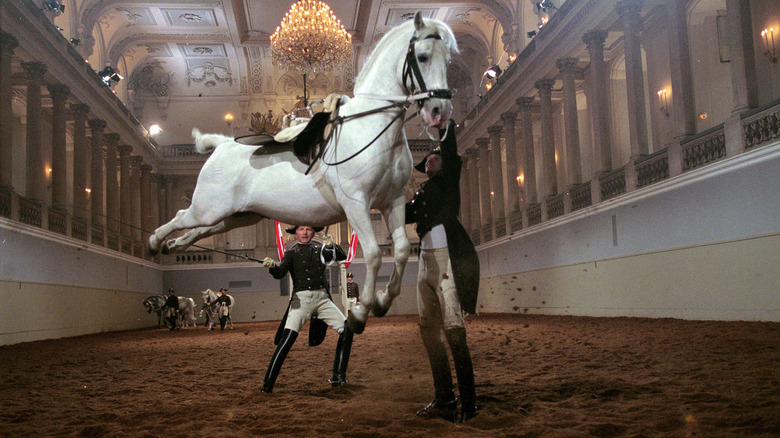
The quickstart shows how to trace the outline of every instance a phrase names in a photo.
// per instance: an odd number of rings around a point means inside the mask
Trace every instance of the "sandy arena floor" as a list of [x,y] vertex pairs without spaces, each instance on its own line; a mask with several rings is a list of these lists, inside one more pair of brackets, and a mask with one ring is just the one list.
[[94,335],[0,347],[0,401],[0,436],[157,436],[161,437],[304,436],[393,437],[400,436],[627,437],[780,437],[780,323],[682,321],[669,319],[597,318],[516,315],[485,315],[470,318],[466,326],[474,362],[480,415],[464,425],[416,417],[414,412],[433,399],[432,379],[414,317],[371,318],[365,333],[355,338],[346,388],[331,388],[328,383],[337,336],[331,330],[322,346],[308,348],[305,335],[300,337],[284,365],[272,395],[259,392],[272,351],[276,322],[237,324],[234,330],[207,332],[202,326],[174,331],[151,329]]

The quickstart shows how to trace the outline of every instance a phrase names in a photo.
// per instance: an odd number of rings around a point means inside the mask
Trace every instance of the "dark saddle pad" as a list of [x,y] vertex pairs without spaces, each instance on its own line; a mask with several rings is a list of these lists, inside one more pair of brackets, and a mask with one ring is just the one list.
[[262,155],[270,155],[288,151],[292,151],[297,158],[304,164],[311,165],[318,155],[324,141],[323,134],[330,117],[331,112],[321,112],[314,115],[300,134],[294,140],[284,143],[275,142],[273,135],[263,134],[253,134],[235,138],[235,141],[242,144],[253,146],[265,146],[257,152]]

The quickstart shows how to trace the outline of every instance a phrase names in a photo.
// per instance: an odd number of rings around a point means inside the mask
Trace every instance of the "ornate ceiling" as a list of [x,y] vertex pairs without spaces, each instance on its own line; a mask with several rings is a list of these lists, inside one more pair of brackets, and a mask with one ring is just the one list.
[[[236,136],[251,128],[251,114],[266,114],[269,109],[276,114],[293,109],[303,93],[303,79],[300,74],[279,70],[270,58],[269,39],[294,0],[218,0],[208,1],[160,0],[153,2],[126,0],[71,0],[65,13],[55,19],[57,25],[81,40],[78,50],[98,69],[106,65],[114,66],[126,79],[115,86],[117,94],[143,123],[168,122],[167,137],[160,143],[173,144],[192,142],[189,135],[195,116],[180,117],[181,108],[190,108],[195,98],[210,118],[201,122],[223,127],[221,108],[236,113]],[[504,28],[517,34],[512,5],[520,9],[520,1],[482,0],[438,2],[358,0],[335,0],[327,2],[352,36],[355,49],[355,68],[320,74],[307,80],[307,92],[316,99],[331,92],[350,93],[354,78],[373,45],[390,28],[410,18],[419,10],[426,16],[446,21],[454,28],[462,54],[454,58],[450,74],[450,86],[456,89],[456,116],[466,114],[474,102],[482,71],[505,55]],[[406,131],[412,138],[418,133],[413,125]]]

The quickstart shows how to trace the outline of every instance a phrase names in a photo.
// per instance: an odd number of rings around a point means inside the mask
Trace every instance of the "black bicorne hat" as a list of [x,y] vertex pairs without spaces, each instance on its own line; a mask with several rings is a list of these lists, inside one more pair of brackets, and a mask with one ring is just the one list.
[[354,277],[352,273],[348,273],[347,276],[347,278],[352,278]]
[[[295,234],[297,229],[300,225],[296,225],[286,229],[286,232],[291,234]],[[323,230],[325,228],[323,227],[310,227],[312,228],[314,232],[319,232]]]
[[425,173],[425,164],[429,156],[434,155],[432,154],[441,155],[441,151],[440,147],[437,146],[437,147],[430,151],[414,168],[420,172]]

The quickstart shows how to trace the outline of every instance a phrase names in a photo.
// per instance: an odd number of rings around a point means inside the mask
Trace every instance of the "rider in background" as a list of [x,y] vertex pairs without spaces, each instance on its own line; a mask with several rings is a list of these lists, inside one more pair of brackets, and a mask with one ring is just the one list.
[[163,306],[166,311],[166,318],[171,324],[170,330],[174,330],[176,328],[178,316],[179,305],[179,301],[177,296],[176,296],[173,288],[169,288],[168,295],[165,305]]
[[219,316],[219,319],[221,330],[225,329],[226,322],[228,318],[229,307],[231,303],[230,298],[226,295],[227,289],[223,288],[220,289],[221,294],[214,302],[214,307],[217,311],[217,315]]
[[428,175],[406,207],[406,223],[415,223],[421,246],[418,269],[417,294],[421,336],[432,368],[435,398],[429,405],[417,412],[418,415],[435,415],[456,420],[457,400],[453,391],[453,384],[449,362],[441,334],[443,329],[453,357],[460,394],[460,411],[457,422],[465,422],[477,415],[476,399],[472,361],[466,340],[465,313],[475,313],[479,276],[479,261],[473,244],[468,234],[458,220],[460,205],[460,177],[462,161],[457,151],[454,121],[449,120],[447,130],[440,130],[441,148],[433,150],[414,168]]
[[[266,373],[261,391],[267,393],[271,393],[280,369],[300,330],[307,320],[316,316],[320,326],[325,323],[340,333],[334,359],[333,376],[330,382],[334,387],[347,384],[346,371],[352,344],[353,335],[347,326],[345,317],[331,299],[325,274],[327,262],[346,260],[346,255],[339,245],[334,244],[332,236],[328,235],[323,236],[323,244],[312,241],[316,231],[321,231],[323,227],[293,226],[285,231],[296,236],[298,243],[286,251],[279,264],[267,256],[262,262],[274,278],[281,279],[289,272],[292,278],[293,290],[288,312],[282,322],[284,329],[276,338],[277,347],[272,357]],[[315,324],[314,318],[310,324],[310,333]]]

